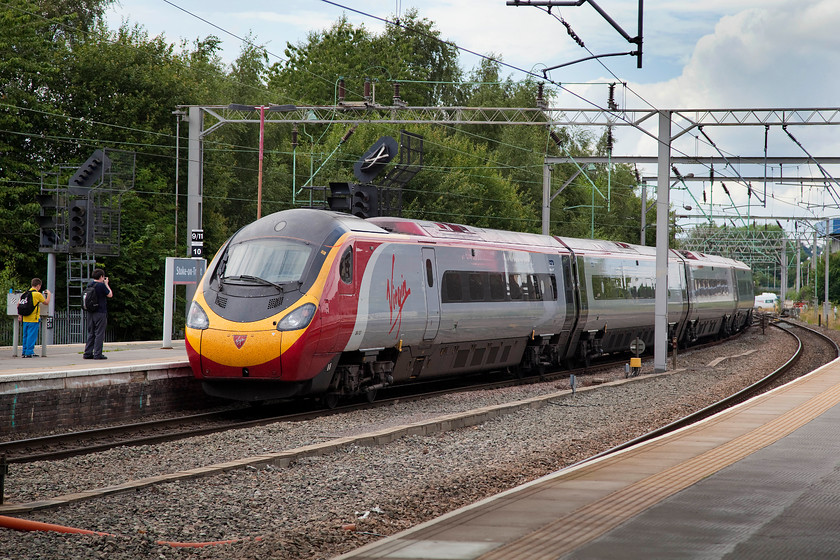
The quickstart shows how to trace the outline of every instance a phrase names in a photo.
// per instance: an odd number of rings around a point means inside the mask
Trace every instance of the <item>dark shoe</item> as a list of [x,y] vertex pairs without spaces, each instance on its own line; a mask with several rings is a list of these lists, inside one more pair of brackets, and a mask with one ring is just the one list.
[[96,355],[98,356],[94,356],[93,359],[98,360],[103,360],[108,359],[106,356],[102,355]]
[[32,356],[28,355],[23,355],[20,357],[25,358],[29,358]]
[[95,357],[92,355],[83,355],[83,359],[92,359]]
[[26,357],[32,358],[36,358],[40,356],[36,355],[33,354]]

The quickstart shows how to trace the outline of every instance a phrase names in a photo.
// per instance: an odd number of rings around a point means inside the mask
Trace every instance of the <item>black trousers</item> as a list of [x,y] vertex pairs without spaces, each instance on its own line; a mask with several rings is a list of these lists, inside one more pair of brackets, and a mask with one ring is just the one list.
[[107,313],[103,312],[86,313],[87,331],[87,339],[84,354],[86,356],[101,356],[102,354],[106,328],[107,324]]

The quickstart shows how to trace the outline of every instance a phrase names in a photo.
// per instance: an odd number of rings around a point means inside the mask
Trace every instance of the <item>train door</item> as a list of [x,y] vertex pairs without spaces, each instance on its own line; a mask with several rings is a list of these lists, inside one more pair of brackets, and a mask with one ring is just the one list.
[[439,328],[440,320],[440,307],[439,288],[437,284],[436,264],[434,248],[428,247],[422,247],[421,254],[423,263],[424,277],[424,284],[427,314],[426,323],[423,340],[433,340],[436,336]]
[[572,268],[572,258],[568,255],[561,255],[561,266],[563,289],[563,293],[557,295],[565,302],[566,314],[564,330],[573,331],[578,317],[578,306],[575,300],[576,289],[575,288],[574,276]]

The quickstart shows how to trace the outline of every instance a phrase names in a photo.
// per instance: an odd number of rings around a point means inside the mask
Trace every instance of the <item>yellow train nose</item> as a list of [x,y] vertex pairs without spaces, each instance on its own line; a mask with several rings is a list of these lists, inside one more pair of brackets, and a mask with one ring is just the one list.
[[264,331],[252,331],[248,332],[207,329],[201,333],[201,343],[202,353],[201,366],[204,377],[267,377],[280,378],[280,363],[282,334],[275,329]]

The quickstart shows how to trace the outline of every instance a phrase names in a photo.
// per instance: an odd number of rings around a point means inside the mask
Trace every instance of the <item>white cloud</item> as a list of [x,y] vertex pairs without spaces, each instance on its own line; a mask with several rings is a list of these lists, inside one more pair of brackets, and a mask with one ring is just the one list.
[[680,76],[662,83],[637,86],[644,96],[658,106],[681,107],[788,107],[833,106],[837,104],[836,93],[840,78],[837,72],[837,53],[840,49],[840,13],[834,0],[812,0],[804,2],[789,2],[745,10],[721,19],[712,33],[700,39]]

